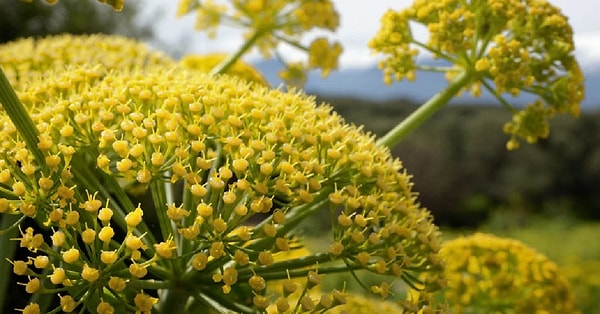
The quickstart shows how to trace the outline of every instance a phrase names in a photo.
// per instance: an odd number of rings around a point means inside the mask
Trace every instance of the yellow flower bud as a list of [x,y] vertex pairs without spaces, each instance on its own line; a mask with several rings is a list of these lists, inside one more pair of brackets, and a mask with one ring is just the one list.
[[53,235],[49,236],[52,241],[52,245],[56,246],[57,247],[62,247],[66,240],[64,232],[60,231],[56,231]]
[[105,264],[107,264],[107,265],[115,263],[119,256],[117,252],[118,251],[102,251],[100,257],[101,261]]
[[118,292],[123,291],[126,287],[126,282],[123,278],[111,276],[108,282],[108,287]]
[[115,312],[115,311],[114,307],[110,304],[106,302],[102,301],[103,302],[100,302],[96,308],[96,312],[99,314],[114,314]]
[[79,250],[75,249],[76,248],[72,248],[62,253],[62,257],[65,262],[71,264],[76,262],[79,260],[80,254]]
[[207,255],[204,253],[199,253],[195,255],[192,261],[192,266],[197,270],[202,270],[205,268],[208,261],[208,255]]
[[110,241],[113,237],[115,233],[114,232],[113,228],[109,226],[106,226],[102,228],[98,234],[98,237],[101,241],[106,242]]
[[38,279],[40,278],[33,278],[25,285],[25,289],[27,293],[31,294],[35,293],[39,291],[41,287],[41,281]]
[[143,212],[143,210],[138,206],[134,211],[129,213],[125,216],[125,220],[129,228],[130,227],[134,227],[138,225],[142,220]]
[[59,294],[61,308],[63,312],[70,312],[74,311],[77,305],[74,299],[70,295],[60,296]]
[[13,266],[13,273],[15,273],[17,275],[24,275],[27,273],[28,269],[28,264],[30,263],[23,261],[19,261],[17,260],[12,262]]
[[254,275],[249,278],[248,282],[253,290],[257,292],[259,292],[266,288],[266,282],[263,277],[256,275]]
[[136,263],[132,263],[129,267],[129,271],[131,275],[137,278],[141,278],[147,275],[147,271],[146,267]]
[[22,311],[23,314],[40,314],[40,308],[39,304],[35,303],[31,303],[27,305]]
[[91,229],[88,228],[82,232],[81,237],[84,243],[88,244],[92,244],[94,242],[96,234],[95,230]]
[[84,264],[83,267],[81,274],[81,277],[85,280],[89,282],[94,282],[99,279],[100,273],[97,269],[90,267],[86,264]]

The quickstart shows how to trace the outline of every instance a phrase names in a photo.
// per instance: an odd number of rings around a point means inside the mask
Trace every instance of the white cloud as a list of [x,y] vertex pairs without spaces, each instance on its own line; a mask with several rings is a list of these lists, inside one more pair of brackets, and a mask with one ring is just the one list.
[[577,59],[584,69],[591,70],[600,70],[600,30],[595,32],[590,32],[579,34],[575,34],[575,38],[574,38],[576,50],[576,57]]

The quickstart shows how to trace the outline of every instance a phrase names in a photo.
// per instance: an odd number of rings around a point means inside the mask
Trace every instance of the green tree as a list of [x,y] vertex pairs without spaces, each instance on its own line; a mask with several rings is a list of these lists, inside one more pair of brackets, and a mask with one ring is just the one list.
[[139,4],[133,3],[124,8],[123,12],[115,12],[112,8],[101,3],[92,1],[66,0],[50,5],[43,1],[34,1],[30,3],[19,0],[0,0],[0,43],[11,41],[18,38],[31,36],[36,37],[62,33],[80,34],[103,33],[110,34],[114,33],[134,37],[147,37],[151,35],[150,25],[140,25],[136,23],[134,17],[139,8]]

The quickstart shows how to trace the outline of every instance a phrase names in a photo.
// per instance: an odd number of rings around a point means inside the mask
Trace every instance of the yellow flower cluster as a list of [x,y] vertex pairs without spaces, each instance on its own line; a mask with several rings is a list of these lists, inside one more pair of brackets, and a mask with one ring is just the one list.
[[155,66],[173,66],[176,62],[162,53],[150,50],[147,46],[134,40],[119,36],[95,34],[97,35],[59,35],[38,39],[26,38],[3,44],[0,50],[0,65],[14,89],[20,90],[28,86],[33,82],[48,75],[48,72],[63,70],[65,66],[92,65],[101,65],[109,69],[138,69]]
[[564,278],[559,274],[557,265],[544,256],[533,249],[516,240],[496,237],[489,234],[477,233],[471,236],[461,237],[447,242],[442,246],[441,255],[445,262],[445,273],[448,283],[443,293],[452,313],[577,313],[575,306],[575,300]]
[[182,16],[195,11],[197,19],[196,29],[207,32],[210,37],[214,37],[217,29],[222,24],[231,23],[249,29],[245,35],[247,41],[251,41],[265,57],[271,57],[279,44],[283,43],[307,52],[309,56],[308,64],[300,63],[289,63],[276,53],[274,54],[289,68],[281,72],[281,77],[293,86],[305,82],[302,78],[307,70],[317,68],[322,70],[322,75],[327,76],[330,71],[337,69],[338,58],[342,51],[340,43],[330,43],[327,39],[322,37],[314,40],[308,45],[304,45],[299,40],[304,33],[317,29],[335,31],[339,25],[339,17],[331,0],[312,0],[308,1],[300,0],[237,0],[217,2],[213,1],[204,1],[194,2],[187,0],[179,1],[178,15]]
[[[583,75],[574,57],[573,32],[565,16],[555,7],[546,1],[516,0],[460,1],[456,0],[438,1],[416,0],[411,6],[398,12],[390,10],[382,18],[380,30],[369,44],[372,49],[386,56],[380,63],[387,83],[405,78],[414,79],[416,70],[445,70],[451,79],[464,70],[471,78],[463,88],[471,89],[474,95],[479,95],[482,87],[498,97],[503,105],[516,112],[502,94],[506,93],[510,96],[517,96],[522,92],[537,95],[540,99],[533,107],[545,109],[515,113],[515,119],[505,129],[511,137],[508,147],[516,149],[519,137],[531,142],[547,136],[547,132],[540,132],[540,128],[523,124],[533,120],[546,120],[550,115],[546,113],[550,108],[554,112],[578,115],[580,102],[584,99]],[[416,64],[416,58],[420,50],[424,50],[453,64],[451,68],[428,67]],[[412,21],[426,26],[430,35],[426,42],[422,42],[412,36],[410,25]],[[525,119],[519,116],[530,116],[537,115],[535,119]]]
[[338,61],[339,57],[342,52],[342,48],[340,44],[335,43],[331,46],[326,38],[319,38],[314,40],[311,44],[309,48],[309,68],[321,68],[323,77],[327,76],[331,70],[337,69],[338,65]]
[[[179,61],[179,63],[183,68],[195,70],[205,73],[211,73],[211,70],[227,58],[227,54],[223,54],[213,53],[215,54],[201,55],[187,55],[182,57]],[[235,64],[228,69],[225,74],[236,76],[245,80],[259,84],[263,86],[267,86],[269,85],[260,73],[250,65],[238,60]]]
[[[159,302],[158,295],[183,298],[181,304],[211,304],[214,300],[233,311],[262,310],[273,304],[289,310],[284,301],[296,289],[302,292],[297,307],[306,310],[325,309],[341,304],[344,294],[334,291],[314,300],[308,292],[329,272],[360,269],[399,278],[430,293],[440,286],[439,237],[429,212],[419,206],[403,165],[358,128],[347,124],[327,106],[316,106],[312,97],[272,90],[228,76],[208,76],[156,64],[151,69],[125,66],[120,69],[83,65],[71,70],[31,79],[18,93],[38,132],[38,146],[44,160],[36,159],[6,114],[0,113],[0,214],[24,215],[53,230],[47,237],[35,228],[27,228],[17,241],[32,253],[30,259],[12,261],[15,274],[26,278],[25,287],[28,293],[59,293],[61,307],[64,312],[84,307],[106,313],[131,311],[148,312]],[[294,249],[294,228],[309,216],[322,211],[331,213],[333,230],[329,251],[283,260],[277,256]],[[136,205],[121,187],[137,185],[152,198]],[[267,289],[267,283],[274,280],[304,278],[302,284],[284,280],[279,289]],[[252,217],[263,217],[255,227],[245,223]],[[187,294],[180,291],[163,292],[174,286],[185,287]],[[416,280],[421,273],[431,273],[426,282]],[[375,287],[384,298],[387,290]]]

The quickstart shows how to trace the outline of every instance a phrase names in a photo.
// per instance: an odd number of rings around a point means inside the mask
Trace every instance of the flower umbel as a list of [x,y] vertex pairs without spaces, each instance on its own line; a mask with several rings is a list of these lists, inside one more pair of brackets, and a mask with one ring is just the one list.
[[45,77],[51,72],[64,70],[65,66],[74,66],[96,64],[100,64],[109,69],[136,69],[155,66],[175,66],[175,61],[160,52],[153,51],[143,44],[134,40],[119,36],[95,34],[97,35],[57,35],[38,39],[26,38],[3,44],[0,50],[0,65],[14,88],[18,91],[31,84],[35,80]]
[[442,246],[441,255],[446,262],[445,274],[449,285],[442,291],[452,313],[495,312],[512,311],[522,313],[547,312],[552,313],[576,313],[574,297],[570,291],[564,278],[559,274],[557,265],[538,252],[518,241],[511,239],[499,238],[489,234],[477,233],[471,236],[462,237],[449,241]]
[[[506,146],[510,149],[518,148],[518,139],[523,138],[530,144],[548,136],[547,128],[539,127],[540,123],[547,125],[547,119],[555,113],[567,113],[578,116],[579,106],[584,97],[583,74],[574,56],[573,32],[566,18],[559,9],[545,1],[521,0],[501,1],[497,0],[481,1],[425,1],[417,0],[409,7],[400,11],[389,11],[383,16],[381,29],[369,44],[371,48],[385,56],[380,65],[384,72],[385,81],[389,84],[394,80],[415,79],[417,70],[445,72],[448,79],[455,85],[450,95],[442,100],[444,104],[463,89],[469,90],[477,97],[483,89],[493,94],[499,102],[513,112],[515,117],[504,129],[512,137]],[[524,92],[540,98],[526,110],[518,110],[511,105],[507,97],[519,95]],[[433,66],[416,63],[416,56],[423,50],[450,63],[450,67]],[[425,43],[413,37],[410,27],[411,21],[424,25],[429,30],[429,38]],[[533,120],[535,125],[529,125]]]
[[[245,36],[246,43],[234,54],[213,69],[213,73],[227,73],[228,68],[234,65],[241,56],[254,46],[267,58],[274,56],[285,65],[286,69],[281,72],[281,77],[292,86],[296,86],[304,80],[298,80],[299,75],[290,76],[288,68],[293,66],[295,71],[300,71],[304,74],[309,69],[322,69],[322,76],[327,76],[330,71],[337,69],[337,61],[342,51],[342,46],[338,43],[330,44],[326,38],[317,38],[307,45],[301,41],[302,35],[313,30],[335,31],[339,25],[339,16],[331,0],[326,0],[239,0],[217,1],[195,1],[181,0],[179,4],[178,15],[184,15],[195,11],[197,18],[196,29],[209,33],[209,37],[215,37],[217,29],[220,25],[233,25],[247,29]],[[282,44],[308,53],[309,57],[308,63],[288,60],[278,51],[278,47]]]
[[[40,285],[29,284],[33,293],[61,291],[61,306],[68,309],[95,308],[142,312],[175,304],[184,307],[219,303],[219,308],[242,312],[265,309],[290,291],[265,289],[270,281],[306,278],[297,285],[301,297],[289,300],[290,310],[335,306],[328,295],[320,300],[308,293],[330,272],[364,270],[403,280],[429,294],[439,286],[440,274],[438,232],[429,213],[418,205],[408,177],[400,162],[375,145],[373,137],[346,123],[327,106],[316,106],[313,99],[303,95],[272,90],[231,77],[202,75],[158,66],[145,70],[106,70],[102,67],[81,67],[35,81],[19,94],[38,132],[42,160],[35,159],[5,113],[0,114],[3,159],[0,169],[14,174],[3,179],[2,202],[7,204],[5,214],[24,215],[50,227],[52,243],[45,243],[36,228],[28,229],[20,240],[36,257],[47,256],[50,278],[34,268],[19,266],[18,274],[40,279]],[[282,260],[277,256],[296,249],[294,231],[301,221],[320,211],[333,215],[331,242],[337,249]],[[146,199],[135,206],[126,190],[147,195]],[[416,280],[421,273],[431,273],[428,282]],[[249,226],[250,217],[259,223]],[[287,308],[282,300],[279,308]]]

